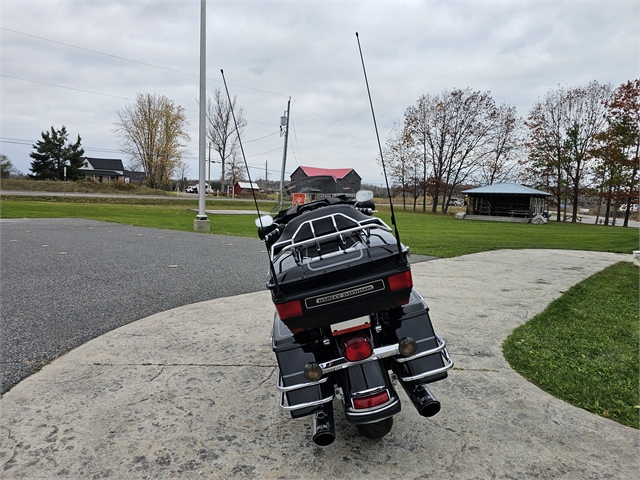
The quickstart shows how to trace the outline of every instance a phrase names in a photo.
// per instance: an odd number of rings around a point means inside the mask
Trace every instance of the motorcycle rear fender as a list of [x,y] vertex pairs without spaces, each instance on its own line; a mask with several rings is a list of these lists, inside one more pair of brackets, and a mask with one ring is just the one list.
[[[388,373],[381,360],[353,366],[336,372],[336,379],[338,386],[342,389],[344,409],[347,420],[352,424],[360,424],[376,422],[392,416],[401,411],[401,404],[398,396],[391,383]],[[384,404],[365,411],[353,409],[353,397],[379,392],[384,390],[389,393],[389,401]]]

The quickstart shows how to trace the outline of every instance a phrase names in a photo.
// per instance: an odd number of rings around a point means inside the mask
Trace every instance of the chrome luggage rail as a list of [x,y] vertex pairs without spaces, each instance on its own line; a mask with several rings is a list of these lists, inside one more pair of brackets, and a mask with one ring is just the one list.
[[[291,239],[277,242],[272,245],[270,254],[272,261],[279,255],[291,250],[295,250],[304,246],[314,244],[340,237],[347,234],[364,231],[370,236],[369,230],[376,228],[392,233],[391,228],[387,226],[385,222],[376,217],[372,217],[363,221],[359,221],[343,213],[339,212],[320,217],[314,218],[301,223],[292,236]],[[313,224],[330,218],[335,231],[327,234],[317,236]],[[336,217],[342,217],[355,226],[347,229],[341,229],[337,227]],[[314,237],[298,241],[295,239],[306,226]]]
[[277,369],[277,379],[276,386],[280,393],[280,408],[286,411],[294,411],[324,404],[333,400],[334,395],[314,401],[293,405],[284,405],[285,397],[285,393],[312,386],[316,386],[326,382],[329,377],[324,377],[317,381],[298,384],[286,387],[282,385],[282,377],[279,369]]

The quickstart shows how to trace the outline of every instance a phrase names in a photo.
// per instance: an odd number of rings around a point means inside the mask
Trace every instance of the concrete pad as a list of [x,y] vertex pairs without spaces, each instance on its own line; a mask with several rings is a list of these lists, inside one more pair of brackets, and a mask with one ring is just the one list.
[[542,310],[570,286],[609,265],[631,256],[592,252],[534,250],[502,251],[413,264],[414,285],[429,303],[435,328],[446,341],[456,366],[447,379],[432,385],[432,390],[442,403],[442,411],[430,420],[419,417],[400,388],[403,411],[395,417],[393,432],[377,442],[364,439],[347,423],[336,400],[337,441],[327,447],[318,447],[310,441],[310,418],[294,420],[279,409],[275,386],[275,360],[268,343],[273,309],[268,291],[203,302],[160,313],[114,330],[66,354],[13,388],[0,401],[0,477],[5,478],[195,478],[456,478],[634,478],[638,470],[638,431],[578,409],[539,390],[510,369],[501,354],[501,343],[514,328]]

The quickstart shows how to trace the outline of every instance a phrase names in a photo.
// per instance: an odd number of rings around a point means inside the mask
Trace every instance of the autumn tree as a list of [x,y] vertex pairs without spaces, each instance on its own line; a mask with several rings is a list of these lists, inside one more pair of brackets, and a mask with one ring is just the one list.
[[[607,128],[599,134],[598,139],[600,143],[593,153],[600,160],[597,168],[600,192],[606,201],[605,225],[608,223],[612,208],[615,213],[620,205],[624,205],[625,215],[624,226],[628,226],[628,221],[632,203],[638,203],[638,179],[640,148],[640,78],[621,85],[614,90],[606,105]],[[615,215],[613,221],[615,225]]]
[[52,126],[50,131],[41,133],[42,139],[37,141],[33,148],[35,150],[30,153],[30,157],[33,158],[30,169],[32,173],[30,177],[41,180],[65,180],[65,166],[66,168],[66,178],[75,181],[82,177],[82,173],[80,169],[83,163],[82,158],[84,154],[84,150],[81,146],[81,139],[79,134],[75,143],[68,142],[68,133],[64,124],[61,129],[56,129]]
[[425,187],[429,186],[433,200],[432,212],[435,212],[440,202],[442,214],[447,212],[449,200],[458,186],[465,183],[480,166],[488,154],[488,141],[498,119],[498,111],[489,92],[472,91],[470,88],[445,91],[439,95],[422,95],[415,104],[405,111],[404,121],[421,161],[422,177]]
[[186,151],[181,141],[191,141],[186,129],[189,124],[186,117],[184,107],[178,105],[163,95],[137,94],[135,102],[127,105],[121,109],[116,109],[117,119],[114,123],[116,133],[119,137],[122,151],[130,157],[129,167],[133,170],[144,170],[147,185],[152,188],[166,188],[169,184],[169,180],[182,163],[182,157]]
[[528,151],[528,170],[531,175],[549,183],[549,187],[557,202],[557,221],[561,219],[561,205],[564,199],[570,198],[572,202],[572,222],[577,220],[579,196],[583,194],[593,173],[593,158],[591,153],[597,144],[597,136],[605,127],[605,105],[611,88],[594,81],[584,87],[571,88],[560,86],[554,90],[550,90],[542,101],[537,102],[530,112],[526,124],[528,131],[527,147]]
[[213,98],[209,97],[207,101],[207,138],[220,158],[221,166],[221,177],[222,189],[224,190],[225,181],[229,180],[234,182],[245,177],[239,164],[240,150],[239,136],[233,120],[234,115],[241,138],[243,130],[247,123],[243,109],[237,103],[237,97],[234,96],[230,105],[227,97],[223,95],[220,89],[214,89]]

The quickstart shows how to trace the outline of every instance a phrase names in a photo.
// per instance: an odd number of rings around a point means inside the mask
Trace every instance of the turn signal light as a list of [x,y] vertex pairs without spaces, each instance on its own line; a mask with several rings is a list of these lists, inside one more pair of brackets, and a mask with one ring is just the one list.
[[304,377],[309,381],[319,381],[322,377],[323,374],[322,369],[317,363],[311,362],[306,365],[303,372]]
[[275,307],[281,320],[296,317],[302,315],[302,306],[300,300],[292,301],[280,304],[275,304]]
[[379,393],[366,396],[362,397],[353,397],[353,404],[355,409],[365,409],[372,408],[385,403],[389,401],[390,398],[387,390]]
[[388,278],[389,287],[391,291],[397,291],[405,289],[412,288],[413,285],[412,280],[411,269],[406,271],[398,274],[393,275]]
[[372,355],[373,350],[368,338],[363,335],[355,335],[348,338],[343,342],[342,347],[345,356],[350,362],[354,362],[366,359]]
[[414,355],[417,351],[417,342],[409,337],[405,337],[400,340],[398,345],[400,354],[404,357],[410,357]]

